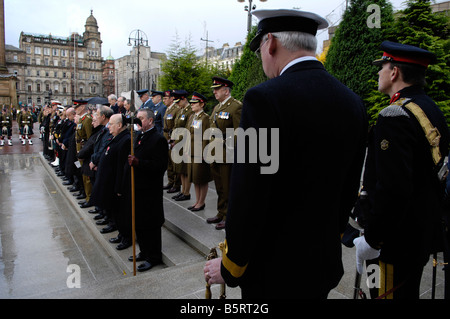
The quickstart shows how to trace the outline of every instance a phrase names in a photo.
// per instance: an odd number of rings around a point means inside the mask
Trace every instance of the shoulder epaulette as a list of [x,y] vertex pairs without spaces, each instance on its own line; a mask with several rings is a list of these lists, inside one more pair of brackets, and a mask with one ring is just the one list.
[[409,114],[401,107],[410,101],[410,99],[406,98],[401,98],[390,105],[384,109],[380,112],[380,115],[384,117],[398,117],[403,116],[409,118],[410,118]]

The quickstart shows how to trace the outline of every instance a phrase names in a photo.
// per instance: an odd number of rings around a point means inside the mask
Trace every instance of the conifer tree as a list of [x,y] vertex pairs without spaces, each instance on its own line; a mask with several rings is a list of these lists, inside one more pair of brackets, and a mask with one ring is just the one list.
[[210,65],[205,65],[196,55],[196,49],[192,47],[190,39],[186,39],[184,47],[181,43],[177,36],[176,36],[167,53],[168,59],[162,64],[162,68],[163,75],[160,79],[160,86],[162,90],[175,89],[181,89],[185,90],[190,94],[195,91],[204,95],[208,100],[204,110],[209,114],[217,103],[214,96],[211,88],[213,76],[225,76],[226,72]]
[[[379,57],[379,46],[386,36],[390,29],[393,21],[392,14],[392,5],[387,0],[351,0],[349,5],[343,15],[342,21],[338,27],[331,42],[325,63],[325,67],[330,73],[347,86],[362,98],[365,99],[370,95],[372,88],[369,80],[377,76],[377,67],[372,65],[372,61]],[[373,23],[372,19],[378,19],[379,25]]]
[[254,26],[247,39],[246,43],[244,47],[243,53],[239,61],[235,63],[230,77],[229,79],[235,84],[233,88],[232,93],[233,97],[237,99],[242,101],[245,94],[248,89],[261,83],[268,79],[264,73],[262,66],[261,60],[251,51],[249,46],[251,41],[256,34],[257,28],[258,27]]

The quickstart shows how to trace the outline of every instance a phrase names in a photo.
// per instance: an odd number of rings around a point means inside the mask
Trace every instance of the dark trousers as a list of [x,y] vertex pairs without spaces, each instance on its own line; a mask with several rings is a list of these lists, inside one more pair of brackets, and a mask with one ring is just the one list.
[[162,252],[161,227],[155,227],[151,228],[136,228],[136,235],[137,241],[139,245],[141,255],[149,262],[153,264],[157,264],[162,262]]

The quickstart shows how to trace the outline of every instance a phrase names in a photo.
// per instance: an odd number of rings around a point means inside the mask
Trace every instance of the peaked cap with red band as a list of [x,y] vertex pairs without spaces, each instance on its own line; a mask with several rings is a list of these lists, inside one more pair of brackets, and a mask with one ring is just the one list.
[[375,65],[380,65],[385,62],[402,63],[413,64],[421,66],[426,68],[430,64],[436,63],[436,57],[433,53],[423,49],[410,45],[402,44],[389,41],[385,41],[380,45],[380,49],[384,51],[382,58],[371,62]]
[[199,93],[195,92],[194,91],[192,97],[190,101],[192,104],[192,102],[196,102],[200,101],[204,103],[208,102],[207,101],[206,97],[203,95]]

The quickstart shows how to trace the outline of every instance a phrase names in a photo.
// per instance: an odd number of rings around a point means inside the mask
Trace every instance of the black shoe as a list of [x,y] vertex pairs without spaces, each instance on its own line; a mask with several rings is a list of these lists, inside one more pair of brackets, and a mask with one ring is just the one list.
[[203,205],[197,208],[194,207],[190,209],[190,210],[194,212],[195,211],[199,211],[205,209],[205,204],[203,204]]
[[81,194],[77,196],[76,199],[85,199],[86,197],[86,195],[85,194]]
[[64,182],[63,181],[62,185],[66,186],[74,184],[72,183],[74,182],[69,180]]
[[132,246],[132,244],[131,240],[124,240],[117,246],[116,247],[117,250],[122,250],[127,248],[131,246]]
[[114,226],[108,226],[104,228],[99,231],[103,234],[104,234],[112,232],[118,229]]
[[137,268],[138,271],[141,272],[146,271],[152,268],[153,266],[150,262],[146,261],[143,262],[145,263],[140,264]]
[[[140,254],[142,253],[138,253],[136,256],[136,260],[137,262],[139,261],[143,261],[146,259]],[[128,261],[133,262],[133,256],[130,256],[128,259]]]
[[97,215],[92,219],[96,220],[99,220],[104,218],[105,216],[103,214],[99,214]]
[[186,195],[182,194],[182,195],[176,198],[175,197],[175,201],[180,201],[189,200],[191,199],[191,195],[190,194]]
[[94,206],[88,202],[86,202],[82,204],[81,203],[80,208],[88,208]]
[[84,200],[81,201],[80,202],[79,200],[78,205],[81,205],[87,202]]
[[76,186],[74,185],[70,187],[68,187],[68,190],[71,192],[78,192],[79,190],[80,189]]
[[120,234],[116,237],[110,238],[109,241],[111,243],[120,243],[122,240],[122,236]]
[[176,199],[184,194],[181,193],[181,192],[171,197],[172,199]]
[[163,190],[167,190],[172,188],[172,185],[170,184],[165,185],[167,186],[163,186]]
[[101,212],[102,211],[97,208],[93,209],[92,209],[88,211],[88,213],[93,214],[100,214]]
[[109,222],[106,220],[99,220],[95,223],[98,225],[107,225]]

